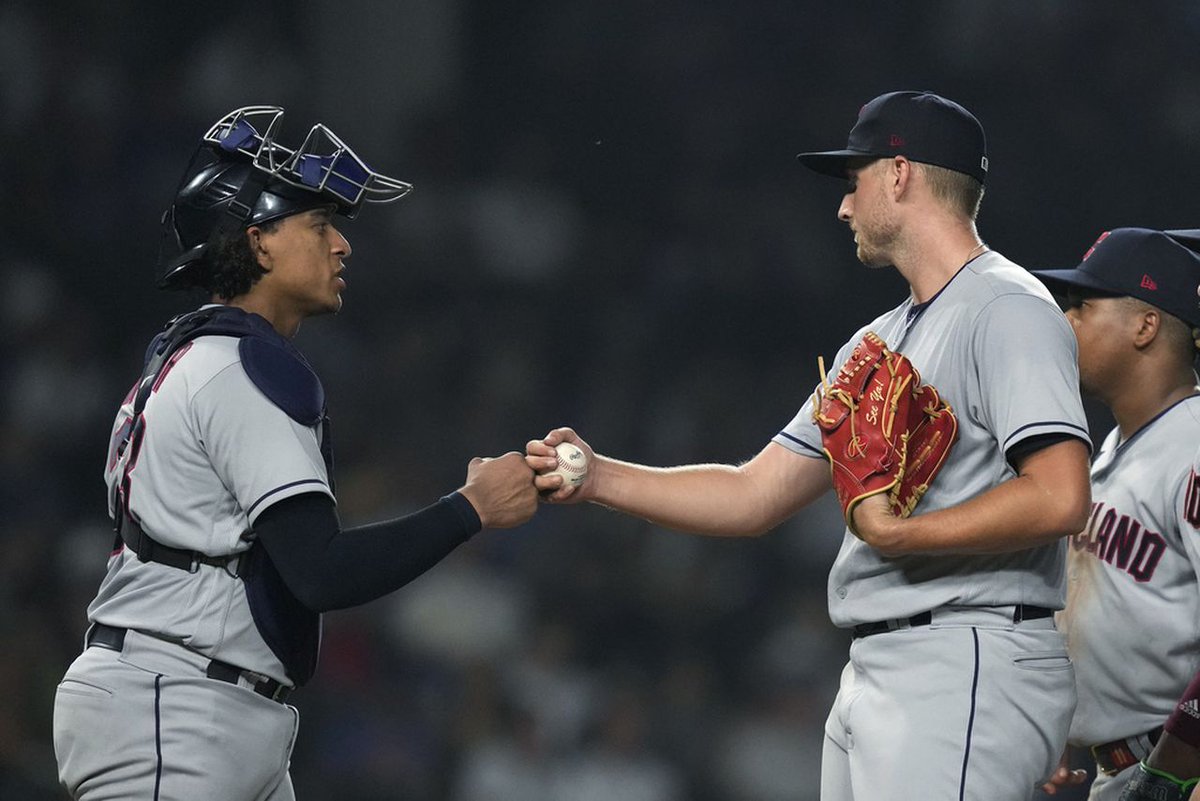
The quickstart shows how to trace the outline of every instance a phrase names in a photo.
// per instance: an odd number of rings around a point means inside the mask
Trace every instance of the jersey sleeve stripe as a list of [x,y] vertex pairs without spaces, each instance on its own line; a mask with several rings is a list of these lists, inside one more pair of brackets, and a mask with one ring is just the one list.
[[291,488],[301,485],[308,484],[314,484],[327,489],[325,482],[319,479],[314,478],[312,479],[306,479],[288,483],[275,488],[264,494],[253,503],[247,511],[247,516],[251,516],[256,508],[266,500],[272,496]]
[[799,446],[816,456],[822,458],[825,456],[824,452],[817,449],[809,444],[785,431],[780,431],[778,435]]
[[1015,430],[1003,443],[1002,451],[1006,452],[1017,442],[1040,433],[1052,433],[1058,431],[1066,431],[1070,433],[1074,433],[1092,450],[1090,434],[1086,428],[1067,421],[1043,421],[1045,422],[1030,423]]

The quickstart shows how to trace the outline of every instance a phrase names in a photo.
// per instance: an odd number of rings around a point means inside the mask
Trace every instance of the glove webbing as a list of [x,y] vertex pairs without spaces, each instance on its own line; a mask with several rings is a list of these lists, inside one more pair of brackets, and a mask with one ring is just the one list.
[[[851,441],[857,440],[857,434],[854,422],[860,404],[843,388],[830,386],[822,356],[818,355],[818,367],[821,380],[820,387],[814,395],[814,406],[817,418],[827,423],[832,423],[830,419],[820,414],[821,401],[827,396],[835,398],[847,406],[849,410]],[[913,375],[906,375],[898,390],[893,392],[890,402],[890,413],[882,423],[882,432],[887,439],[891,440],[892,430],[898,410],[899,400],[903,392],[907,391],[908,385],[912,381]],[[907,441],[907,432],[900,438]],[[931,403],[929,410],[933,408]]]

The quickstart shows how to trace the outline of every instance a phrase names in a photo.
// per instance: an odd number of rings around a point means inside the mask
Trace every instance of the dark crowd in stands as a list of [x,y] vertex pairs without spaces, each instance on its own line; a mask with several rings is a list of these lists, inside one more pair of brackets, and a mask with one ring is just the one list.
[[[139,369],[143,347],[167,318],[203,300],[154,289],[159,220],[198,136],[228,110],[253,103],[283,104],[292,136],[324,121],[379,170],[414,182],[416,191],[396,205],[370,207],[343,228],[353,247],[342,314],[308,322],[296,340],[324,379],[334,426],[340,516],[348,526],[414,511],[462,484],[468,459],[517,449],[557,425],[574,425],[600,452],[657,465],[749,459],[791,418],[817,382],[816,360],[905,295],[901,278],[857,264],[849,231],[834,218],[843,187],[800,169],[796,152],[841,145],[861,103],[886,90],[932,89],[974,110],[988,133],[992,168],[979,225],[984,241],[1027,267],[1071,267],[1101,231],[1117,226],[1200,227],[1200,9],[1192,2],[835,2],[432,0],[177,4],[8,1],[0,6],[0,307],[1,442],[0,679],[0,799],[60,799],[49,729],[54,686],[81,645],[86,613],[112,544],[101,475],[112,416]],[[302,718],[291,770],[301,799],[495,801],[804,801],[817,798],[822,729],[850,639],[826,617],[825,577],[843,532],[832,498],[757,540],[708,539],[669,532],[601,509],[544,507],[525,528],[482,532],[409,587],[362,608],[327,615],[322,663],[312,683],[293,696]],[[1097,440],[1109,423],[1091,406]]]

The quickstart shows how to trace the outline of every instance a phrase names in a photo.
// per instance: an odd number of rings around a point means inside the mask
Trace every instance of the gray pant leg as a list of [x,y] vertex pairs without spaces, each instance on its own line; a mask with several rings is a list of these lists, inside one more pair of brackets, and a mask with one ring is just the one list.
[[290,801],[294,798],[287,770],[298,722],[295,708],[273,702],[248,690],[204,677],[202,667],[208,660],[177,646],[131,635],[122,654],[101,648],[89,648],[74,662],[57,690],[54,714],[54,742],[61,783],[76,801],[105,801],[134,798],[162,801],[192,801],[198,798],[220,798],[232,801]]

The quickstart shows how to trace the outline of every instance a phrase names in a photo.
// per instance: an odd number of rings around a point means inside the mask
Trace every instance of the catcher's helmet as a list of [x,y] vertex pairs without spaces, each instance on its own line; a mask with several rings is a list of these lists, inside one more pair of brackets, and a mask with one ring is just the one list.
[[[252,106],[235,110],[218,121],[204,136],[180,182],[174,201],[163,215],[159,287],[181,288],[198,284],[202,278],[206,258],[229,234],[321,206],[335,206],[338,213],[352,219],[364,202],[390,202],[412,191],[410,184],[376,173],[323,124],[314,125],[300,147],[294,151],[274,141],[284,109],[271,106]],[[261,134],[251,121],[266,120]]]

